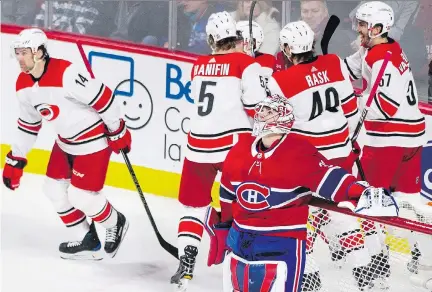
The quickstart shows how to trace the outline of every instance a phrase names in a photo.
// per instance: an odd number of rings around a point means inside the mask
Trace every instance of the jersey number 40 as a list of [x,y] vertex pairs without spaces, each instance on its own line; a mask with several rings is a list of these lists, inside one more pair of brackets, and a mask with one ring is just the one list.
[[339,95],[337,91],[334,87],[328,87],[324,93],[323,97],[319,91],[313,92],[312,109],[311,114],[309,120],[313,120],[320,115],[325,111],[333,112],[337,112],[340,105]]

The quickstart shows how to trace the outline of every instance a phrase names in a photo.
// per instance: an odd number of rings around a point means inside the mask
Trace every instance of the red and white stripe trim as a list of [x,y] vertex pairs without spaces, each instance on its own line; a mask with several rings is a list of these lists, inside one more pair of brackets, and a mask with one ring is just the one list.
[[102,84],[97,96],[88,104],[92,107],[100,114],[104,113],[110,107],[114,100],[114,98],[112,90],[108,87],[103,84]]
[[113,211],[113,208],[111,204],[107,201],[101,211],[96,214],[92,216],[88,216],[90,217],[96,222],[101,223],[105,222],[111,215]]
[[72,227],[79,224],[85,220],[86,219],[86,215],[80,210],[76,209],[73,206],[72,208],[64,212],[58,212],[58,214],[60,218],[66,226],[67,227]]
[[17,122],[18,122],[18,129],[32,135],[37,135],[42,126],[42,121],[31,123],[25,121],[20,118],[19,118]]
[[204,224],[198,219],[194,217],[190,216],[185,216],[180,219],[180,221],[178,231],[178,237],[180,237],[184,236],[193,238],[199,241],[201,241],[204,229]]
[[74,145],[87,143],[101,138],[105,136],[105,126],[102,120],[99,120],[99,121],[87,128],[80,132],[74,136],[69,138],[64,138],[59,135],[59,137],[58,135],[60,141],[66,144]]

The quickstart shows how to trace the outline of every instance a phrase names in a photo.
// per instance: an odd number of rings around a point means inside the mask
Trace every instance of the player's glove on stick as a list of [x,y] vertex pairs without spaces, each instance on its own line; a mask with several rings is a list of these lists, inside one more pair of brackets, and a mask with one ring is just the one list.
[[107,137],[109,147],[117,154],[119,154],[121,150],[125,153],[129,153],[131,149],[131,135],[128,129],[127,129],[125,121],[121,118],[119,128],[115,131],[114,132],[110,132],[106,127],[105,132],[105,133]]
[[20,180],[23,174],[23,170],[24,168],[27,164],[27,159],[13,156],[11,151],[7,154],[6,159],[6,161],[5,166],[3,172],[3,182],[6,187],[12,190],[14,190],[19,187],[20,183]]
[[205,228],[208,233],[210,237],[210,246],[207,264],[209,266],[221,264],[224,260],[224,258],[228,249],[226,241],[230,227],[231,229],[232,222],[220,222],[220,215],[214,208],[210,207],[209,208],[206,215]]
[[354,212],[362,215],[380,217],[387,217],[398,216],[399,208],[394,198],[388,190],[383,188],[376,188],[367,186],[367,182],[357,182],[350,188],[353,193],[357,192],[360,188],[364,188],[358,201],[354,200],[340,202],[337,207],[347,208]]

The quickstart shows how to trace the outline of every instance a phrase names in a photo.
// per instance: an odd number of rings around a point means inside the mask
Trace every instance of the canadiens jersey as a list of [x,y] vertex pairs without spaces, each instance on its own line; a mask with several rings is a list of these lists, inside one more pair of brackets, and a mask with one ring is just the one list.
[[261,150],[259,142],[252,137],[235,145],[226,158],[221,179],[220,197],[223,222],[233,219],[233,227],[239,230],[266,235],[293,237],[306,240],[306,226],[308,215],[308,203],[311,198],[311,192],[315,192],[327,199],[338,202],[348,199],[348,193],[351,197],[351,185],[356,181],[354,176],[337,166],[332,166],[307,140],[294,135],[288,134],[278,141],[267,150]]
[[350,134],[354,131],[357,121],[357,100],[349,77],[349,73],[342,61],[338,56],[331,54],[316,57],[310,61],[301,63],[279,72],[275,72],[268,82],[268,88],[272,94],[278,94],[288,98],[294,109],[295,121],[290,135],[298,135],[304,137],[313,145],[328,159],[347,157],[351,151]]
[[416,87],[409,63],[405,54],[397,42],[389,38],[388,43],[376,45],[370,49],[362,47],[359,51],[345,59],[345,63],[353,79],[363,78],[365,90],[359,104],[364,106],[375,81],[382,64],[387,51],[391,52],[392,56],[386,67],[382,80],[381,80],[367,116],[364,123],[366,132],[368,139],[365,139],[365,145],[378,147],[393,146],[397,145],[403,147],[416,147],[421,146],[426,142],[425,127],[425,120],[418,106],[418,96]]
[[272,75],[275,69],[276,65],[276,58],[272,55],[264,53],[257,52],[255,56],[255,61],[261,65],[262,69],[262,75],[267,77]]
[[194,162],[209,163],[223,162],[229,150],[243,137],[250,135],[252,127],[250,116],[253,117],[255,105],[265,98],[265,80],[260,76],[261,66],[251,57],[243,53],[231,53],[227,54],[204,56],[199,57],[192,68],[191,77],[191,95],[195,102],[195,106],[191,115],[191,127],[188,139],[186,158]]
[[87,71],[82,72],[68,61],[54,58],[48,58],[46,63],[44,72],[40,78],[36,79],[30,74],[21,73],[17,78],[16,91],[19,104],[18,135],[12,146],[13,155],[25,157],[35,142],[38,133],[42,125],[42,121],[52,125],[57,135],[56,141],[61,149],[67,153],[74,155],[84,155],[99,151],[107,147],[107,142],[104,133],[106,125],[112,132],[119,127],[120,109],[113,104],[114,98],[111,89],[95,79],[91,79]]

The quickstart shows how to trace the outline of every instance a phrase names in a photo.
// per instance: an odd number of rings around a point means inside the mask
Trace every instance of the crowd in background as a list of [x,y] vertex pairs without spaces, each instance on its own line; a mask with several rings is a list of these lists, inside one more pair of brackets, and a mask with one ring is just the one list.
[[[127,41],[161,47],[168,47],[170,15],[170,1],[51,1],[52,9],[47,13],[47,2],[42,0],[1,0],[1,22],[29,26],[44,27],[47,22],[46,15],[51,15],[49,22],[51,29]],[[356,51],[359,45],[355,28],[355,15],[356,7],[365,1],[342,0],[338,1],[308,0],[284,1],[290,5],[283,16],[282,1],[263,0],[258,2],[252,18],[263,27],[265,38],[261,50],[264,53],[276,54],[279,49],[279,31],[283,25],[282,20],[294,21],[300,19],[306,21],[316,33],[316,38],[319,40],[330,15],[335,14],[342,20],[330,43],[329,52],[345,57]],[[389,36],[400,42],[409,60],[418,85],[420,94],[425,101],[429,95],[429,102],[432,103],[432,0],[409,0],[407,1],[384,1],[393,8],[395,15],[395,25],[391,30]],[[212,13],[225,10],[230,11],[236,20],[248,20],[251,1],[231,0],[171,0],[177,3],[177,20],[176,50],[185,51],[198,54],[209,54],[210,50],[207,44],[205,28],[208,18]],[[315,50],[320,54],[320,49],[318,45]]]

